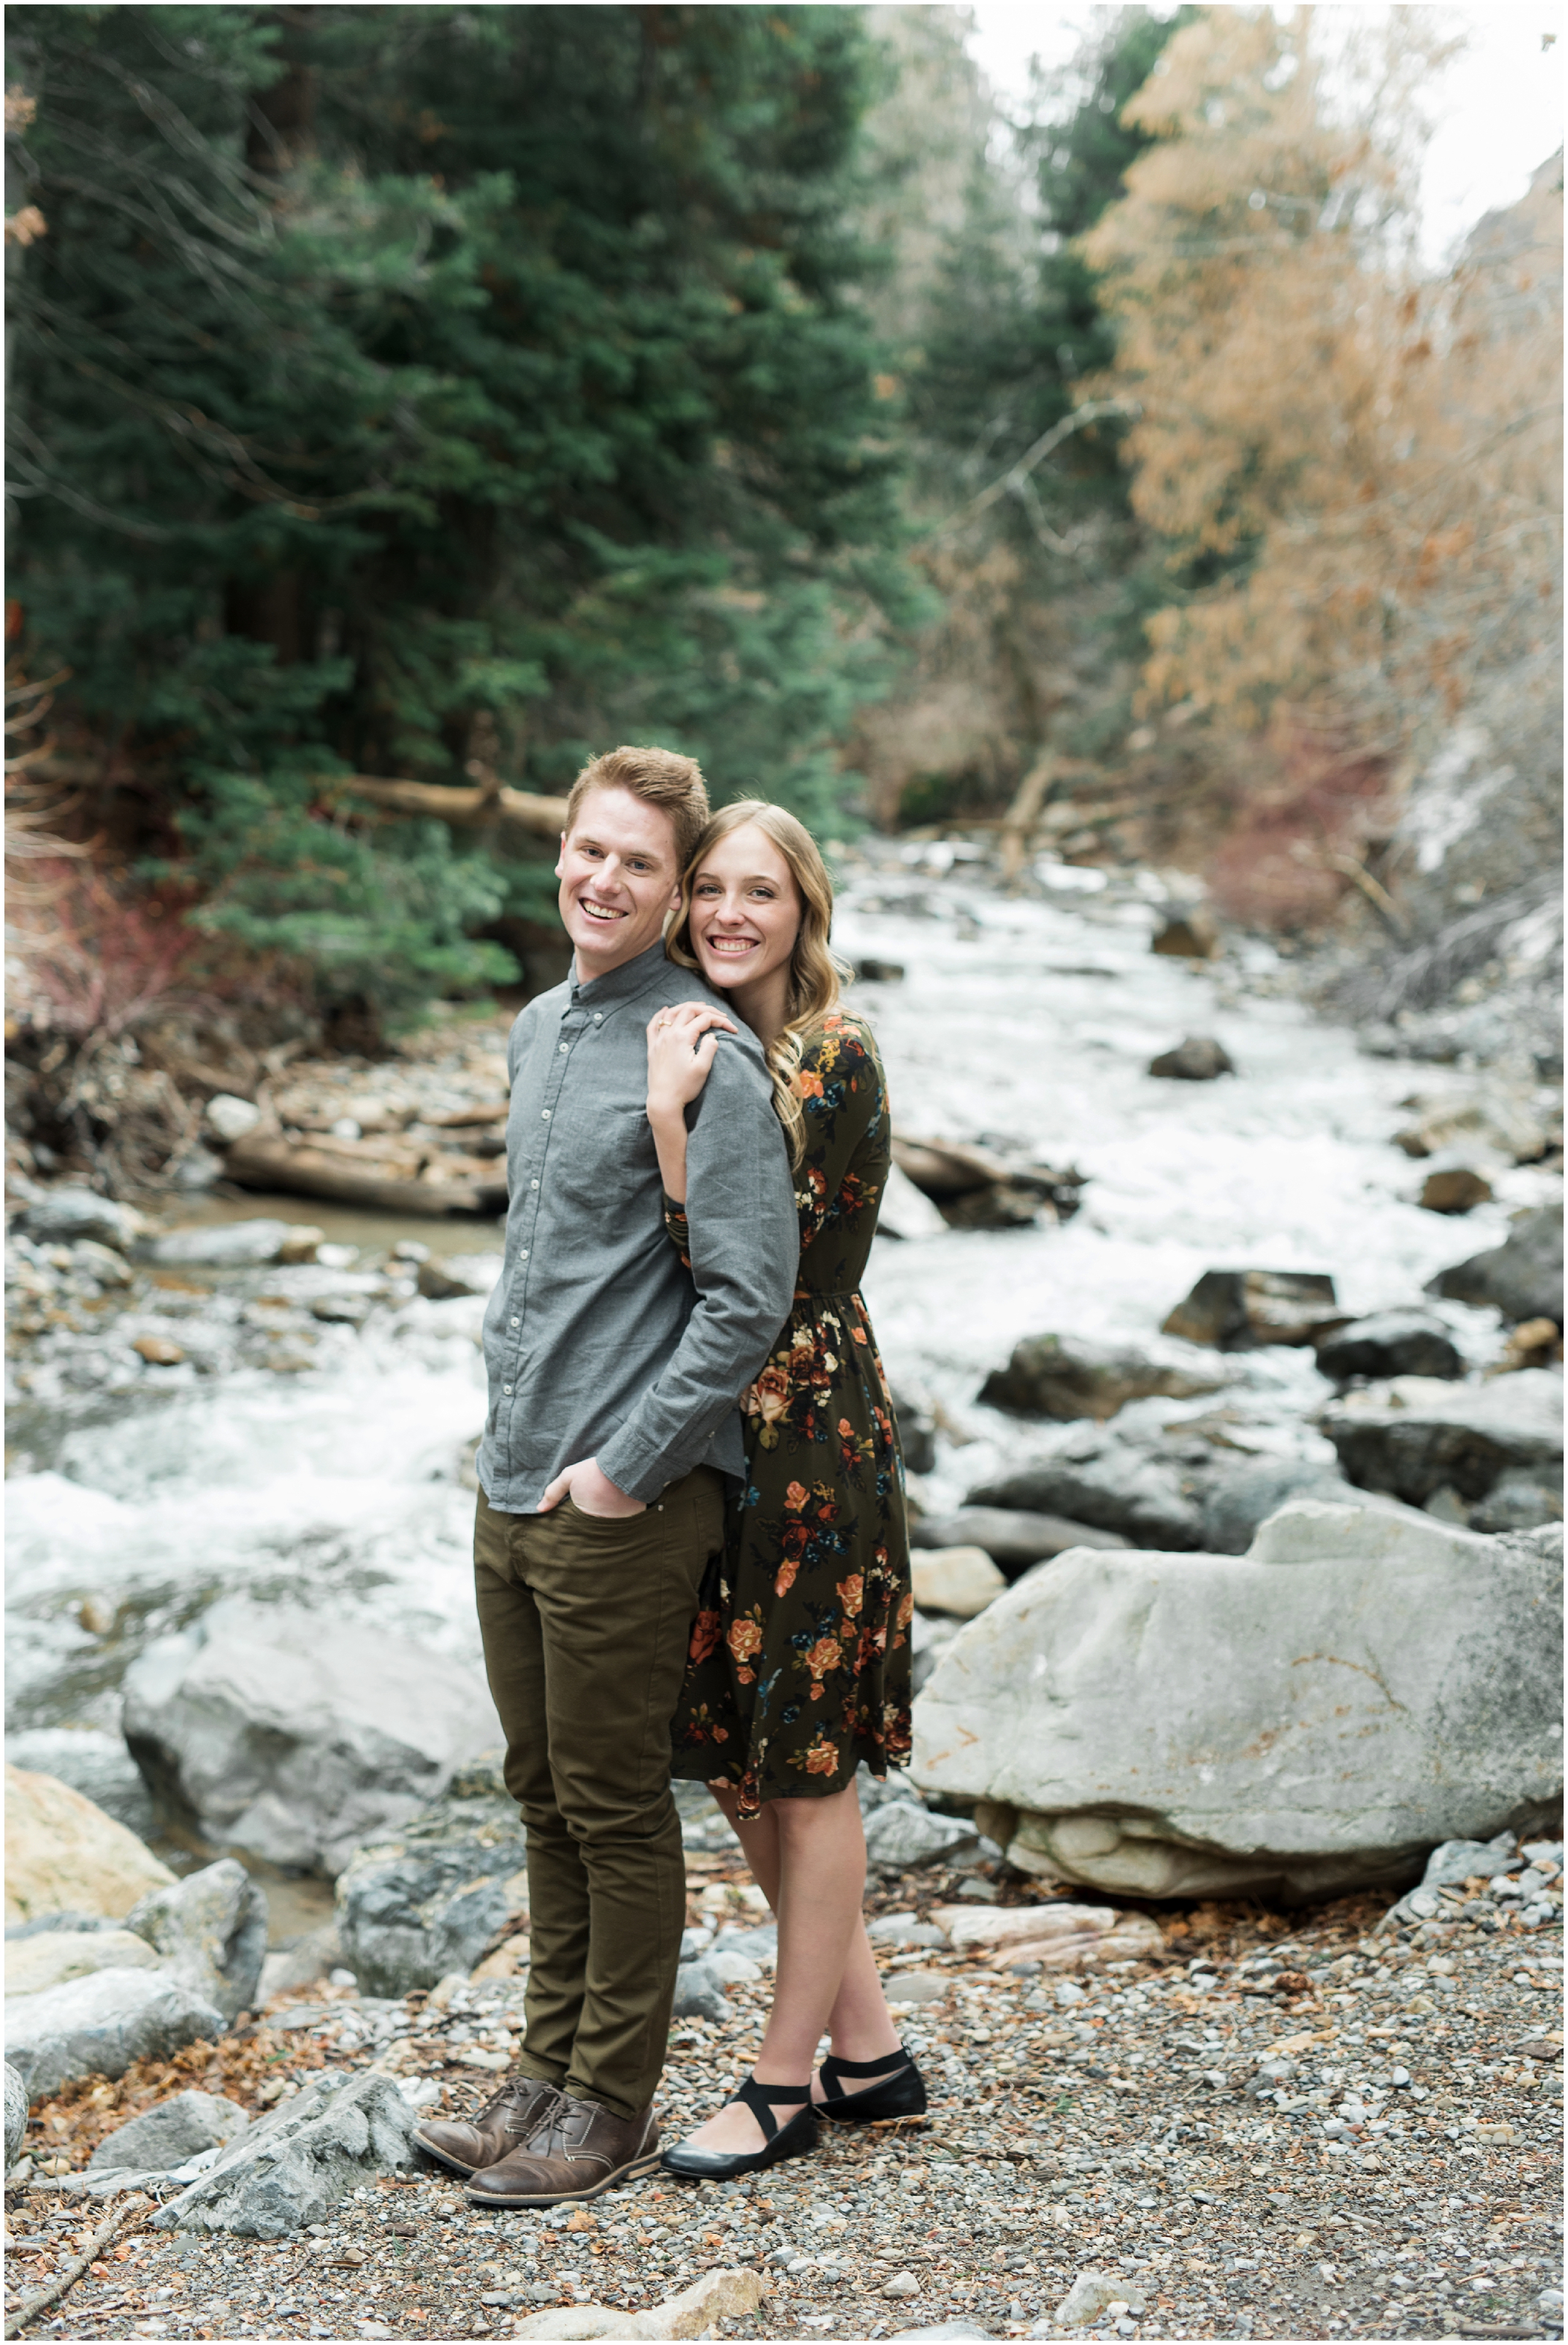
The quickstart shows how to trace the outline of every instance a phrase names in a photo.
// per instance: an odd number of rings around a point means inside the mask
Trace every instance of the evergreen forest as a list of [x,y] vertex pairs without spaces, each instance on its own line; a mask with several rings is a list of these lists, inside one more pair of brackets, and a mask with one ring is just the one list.
[[1389,803],[1465,713],[1501,729],[1527,779],[1522,834],[1550,853],[1560,589],[1553,410],[1561,279],[1561,161],[1503,226],[1435,276],[1414,260],[1410,126],[1438,51],[1407,10],[1361,66],[1362,104],[1329,103],[1302,11],[1099,8],[1077,59],[1005,118],[965,53],[966,12],[949,7],[24,5],[7,19],[11,799],[57,1021],[106,1015],[72,997],[60,936],[137,986],[282,992],[374,1028],[511,981],[550,907],[559,800],[584,757],[624,739],[655,739],[700,757],[718,799],[754,791],[794,807],[826,839],[863,827],[996,821],[1026,785],[1068,854],[1140,853],[1200,868],[1241,918],[1288,927],[1396,886]]

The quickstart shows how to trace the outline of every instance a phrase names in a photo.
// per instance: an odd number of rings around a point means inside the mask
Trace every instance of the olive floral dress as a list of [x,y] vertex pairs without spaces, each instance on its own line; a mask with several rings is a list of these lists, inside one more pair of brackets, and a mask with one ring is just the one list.
[[[835,1009],[804,1035],[795,1084],[805,1115],[804,1155],[795,1176],[802,1253],[793,1314],[767,1363],[741,1399],[748,1477],[729,1511],[725,1548],[703,1583],[673,1734],[675,1777],[731,1782],[744,1817],[770,1799],[835,1792],[851,1783],[862,1760],[877,1778],[909,1762],[911,1737],[911,1582],[902,1466],[888,1387],[859,1289],[890,1162],[890,1120],[884,1075],[870,1030],[851,1013]],[[684,1256],[688,1250],[685,1215],[666,1198],[666,1227]]]

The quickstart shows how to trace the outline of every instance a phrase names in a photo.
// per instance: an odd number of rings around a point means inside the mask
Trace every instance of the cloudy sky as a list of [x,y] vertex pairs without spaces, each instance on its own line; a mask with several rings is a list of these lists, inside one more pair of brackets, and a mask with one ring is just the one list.
[[[1429,260],[1438,261],[1484,212],[1519,199],[1533,170],[1563,143],[1564,32],[1568,9],[1522,0],[1493,0],[1493,5],[1446,6],[1436,12],[1445,29],[1464,36],[1464,46],[1436,93],[1436,128],[1429,147],[1423,180],[1424,246]],[[1004,99],[1027,90],[1029,56],[1037,53],[1048,66],[1070,58],[1091,13],[1087,5],[1060,8],[1013,0],[975,0],[972,53]],[[1317,17],[1327,28],[1381,13],[1370,7],[1320,5]],[[1545,34],[1558,36],[1552,47],[1543,47]]]

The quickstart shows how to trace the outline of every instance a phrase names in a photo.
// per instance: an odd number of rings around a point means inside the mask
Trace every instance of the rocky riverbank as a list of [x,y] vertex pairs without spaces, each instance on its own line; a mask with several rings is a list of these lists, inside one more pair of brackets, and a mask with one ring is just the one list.
[[[148,2202],[76,2281],[62,2325],[104,2333],[443,2334],[632,2319],[784,2335],[1102,2329],[1127,2334],[1475,2333],[1558,2326],[1541,2271],[1545,2103],[1562,2038],[1543,1984],[1560,1926],[1561,1101],[1517,1036],[1401,1061],[1310,1015],[1288,957],[1185,916],[1159,876],[1051,867],[1001,894],[961,840],[880,848],[849,868],[838,926],[893,1083],[898,1168],[865,1286],[905,1432],[917,1548],[917,1781],[866,1802],[879,1947],[935,2085],[932,2127],[905,2138],[844,2142],[735,2195],[650,2184],[568,2226],[475,2218],[408,2149],[414,2114],[482,2089],[508,2065],[529,1953],[521,1842],[491,1763],[467,1557],[483,1376],[476,1340],[500,1240],[484,1211],[502,1023],[429,1034],[388,1063],[208,1071],[192,1187],[127,1201],[26,1171],[11,1201],[9,1727],[46,1831],[13,1878],[8,2030],[35,2102],[11,2210],[40,2289],[136,2186]],[[667,2098],[678,2131],[744,2066],[765,1997],[772,1938],[717,1813],[684,1793],[692,1929]],[[301,1178],[421,1182],[436,1214],[343,1191],[244,1194],[225,1166],[260,1127]],[[762,2273],[733,2292],[657,2311],[707,2269]],[[114,1888],[71,1890],[73,1833]]]

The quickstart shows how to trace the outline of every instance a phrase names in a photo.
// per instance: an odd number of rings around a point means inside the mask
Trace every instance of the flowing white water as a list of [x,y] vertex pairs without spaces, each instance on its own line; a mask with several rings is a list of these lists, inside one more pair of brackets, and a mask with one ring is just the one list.
[[[1059,1437],[976,1406],[978,1383],[1022,1335],[1051,1330],[1140,1344],[1175,1360],[1198,1356],[1158,1335],[1159,1321],[1206,1267],[1331,1270],[1344,1304],[1356,1313],[1419,1300],[1427,1276],[1504,1234],[1508,1211],[1550,1193],[1549,1174],[1497,1169],[1498,1202],[1455,1223],[1414,1206],[1421,1171],[1391,1144],[1407,1096],[1474,1089],[1476,1078],[1359,1056],[1351,1034],[1317,1022],[1292,1000],[1150,955],[1150,907],[1128,888],[1062,902],[1006,899],[959,876],[897,880],[865,874],[846,890],[836,939],[846,950],[903,962],[905,980],[856,990],[877,1028],[901,1129],[923,1136],[1004,1139],[1088,1175],[1082,1212],[1064,1228],[877,1242],[865,1291],[891,1376],[938,1399],[963,1441],[946,1442],[923,1492],[930,1504],[953,1504],[973,1480]],[[197,1381],[66,1436],[53,1467],[9,1481],[9,1714],[14,1723],[117,1724],[119,1677],[147,1636],[185,1620],[217,1594],[248,1593],[379,1622],[477,1661],[468,1553],[473,1501],[459,1467],[484,1416],[478,1301],[412,1302],[321,1336],[318,1368],[285,1378],[258,1368]],[[1300,1417],[1329,1392],[1306,1353],[1276,1350],[1236,1359],[1230,1405],[1269,1441],[1300,1441]],[[1150,1080],[1148,1059],[1190,1031],[1218,1035],[1240,1072],[1201,1085]],[[1492,1315],[1442,1308],[1476,1361],[1497,1348]],[[89,1594],[122,1614],[115,1636],[94,1635],[75,1616]],[[900,891],[924,895],[928,912],[867,908]],[[1253,988],[1269,986],[1274,957],[1251,948]],[[1163,1422],[1183,1412],[1158,1401],[1136,1406]]]

